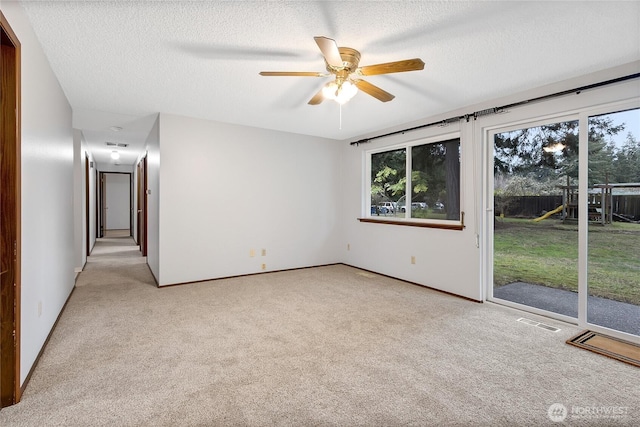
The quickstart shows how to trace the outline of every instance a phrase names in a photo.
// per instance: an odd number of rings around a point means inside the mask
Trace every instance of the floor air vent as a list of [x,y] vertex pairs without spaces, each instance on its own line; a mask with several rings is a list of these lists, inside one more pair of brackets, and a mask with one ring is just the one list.
[[360,272],[355,273],[361,276],[369,278],[374,278],[378,276],[375,274],[370,273],[362,271],[358,271]]
[[541,328],[547,330],[554,332],[559,332],[560,330],[561,329],[546,324],[529,319],[523,318],[518,318],[517,321]]

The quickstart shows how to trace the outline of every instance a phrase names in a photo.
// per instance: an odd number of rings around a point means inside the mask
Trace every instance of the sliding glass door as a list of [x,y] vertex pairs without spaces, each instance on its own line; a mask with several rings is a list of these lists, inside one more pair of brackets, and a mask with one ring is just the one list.
[[588,198],[587,203],[589,223],[588,228],[587,323],[640,336],[640,108],[605,114],[593,115],[588,118],[589,134],[588,147]]
[[626,336],[640,337],[640,108],[621,108],[590,113],[580,113],[559,119],[496,129],[488,133],[487,252],[487,298],[493,301],[580,324],[585,327],[605,329]]
[[551,312],[564,317],[578,318],[578,217],[577,200],[578,178],[578,120],[570,119],[501,130],[493,134],[493,284],[492,294],[493,298],[539,310]]

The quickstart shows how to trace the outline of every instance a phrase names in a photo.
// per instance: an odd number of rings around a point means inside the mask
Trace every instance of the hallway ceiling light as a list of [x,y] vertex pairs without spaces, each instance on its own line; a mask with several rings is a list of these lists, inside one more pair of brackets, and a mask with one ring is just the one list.
[[112,159],[116,160],[120,158],[120,153],[119,155],[118,151],[113,150],[115,151],[112,151],[111,156]]

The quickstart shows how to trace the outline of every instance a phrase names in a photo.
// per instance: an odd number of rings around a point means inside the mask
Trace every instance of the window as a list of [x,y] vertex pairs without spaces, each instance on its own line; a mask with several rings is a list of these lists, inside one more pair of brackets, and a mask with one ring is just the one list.
[[461,221],[460,196],[460,137],[451,139],[419,144],[409,144],[384,151],[369,152],[368,159],[370,168],[368,218],[396,220],[429,220],[424,222]]

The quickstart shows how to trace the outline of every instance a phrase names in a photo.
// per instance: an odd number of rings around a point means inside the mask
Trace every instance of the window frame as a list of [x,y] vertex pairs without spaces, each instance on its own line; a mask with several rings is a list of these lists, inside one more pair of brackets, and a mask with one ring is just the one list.
[[[364,159],[363,196],[363,211],[359,221],[369,223],[382,223],[382,224],[458,230],[464,230],[463,186],[464,179],[463,158],[463,144],[462,133],[459,128],[446,133],[422,137],[400,143],[370,149],[363,152]],[[406,208],[404,217],[396,217],[382,218],[371,215],[371,187],[372,155],[403,149],[405,150],[405,172],[406,180],[405,195],[412,195],[412,184],[411,180],[412,170],[412,148],[424,145],[442,143],[458,138],[460,147],[460,180],[459,197],[460,215],[458,220],[419,218],[411,218],[411,208]],[[405,206],[410,206],[411,201],[407,202],[405,196]]]

